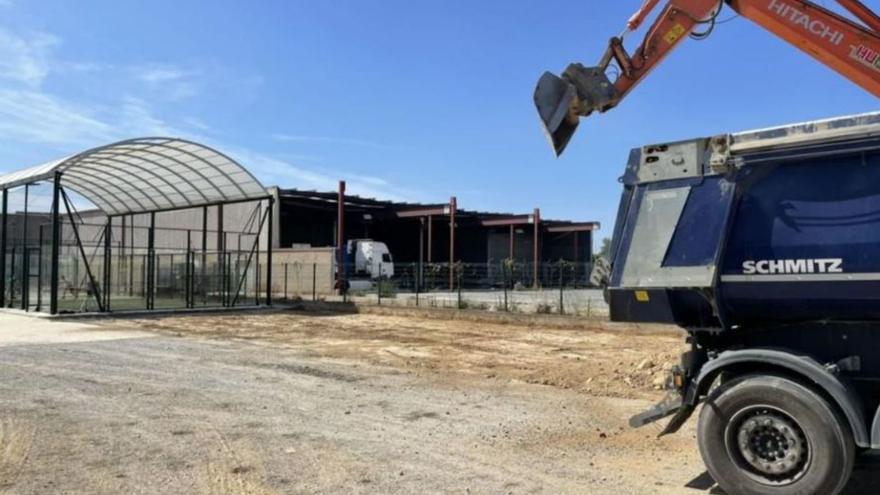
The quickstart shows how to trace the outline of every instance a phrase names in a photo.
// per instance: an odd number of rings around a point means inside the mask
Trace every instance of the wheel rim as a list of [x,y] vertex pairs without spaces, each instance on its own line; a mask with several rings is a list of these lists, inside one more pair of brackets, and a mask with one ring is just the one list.
[[752,406],[739,411],[731,420],[726,428],[725,441],[728,453],[741,469],[755,480],[765,484],[777,486],[792,484],[802,478],[810,465],[811,451],[808,438],[798,423],[788,414],[780,409],[770,406]]

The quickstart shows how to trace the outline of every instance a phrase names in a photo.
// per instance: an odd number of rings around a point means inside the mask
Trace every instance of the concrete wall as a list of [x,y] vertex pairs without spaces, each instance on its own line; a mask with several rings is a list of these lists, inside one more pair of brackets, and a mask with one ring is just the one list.
[[[307,299],[311,297],[313,289],[313,275],[315,292],[319,297],[333,293],[334,285],[334,263],[335,249],[327,247],[319,248],[278,249],[273,251],[273,294],[277,297],[283,296],[285,289],[285,265],[287,272],[287,297],[299,296]],[[260,260],[262,277],[264,281],[266,257],[265,253],[261,253]]]

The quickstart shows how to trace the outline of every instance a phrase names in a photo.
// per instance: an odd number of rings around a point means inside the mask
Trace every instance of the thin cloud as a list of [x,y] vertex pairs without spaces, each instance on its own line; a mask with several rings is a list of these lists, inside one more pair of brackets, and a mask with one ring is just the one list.
[[14,81],[32,87],[39,87],[51,71],[49,57],[51,49],[60,42],[59,38],[46,33],[32,33],[26,36],[13,33],[0,27],[0,78]]
[[0,136],[3,140],[45,144],[66,147],[76,147],[89,146],[112,139],[116,133],[115,126],[103,122],[89,109],[39,91],[6,89],[0,91]]
[[179,80],[187,76],[188,74],[174,67],[162,66],[147,66],[145,67],[137,67],[133,69],[136,78],[151,84],[157,84]]
[[334,144],[339,145],[347,145],[367,147],[379,149],[387,149],[388,146],[378,143],[370,141],[353,138],[340,137],[320,136],[296,135],[277,133],[270,135],[272,139],[279,142],[302,143]]
[[131,67],[130,71],[135,79],[144,84],[151,90],[158,93],[171,100],[181,100],[198,95],[201,87],[201,74],[197,71],[184,70],[172,65],[149,64]]
[[339,180],[345,179],[347,183],[347,190],[350,194],[368,197],[374,197],[399,201],[411,201],[402,189],[397,187],[383,179],[369,176],[350,174],[328,170],[316,170],[302,167],[291,163],[285,160],[249,149],[226,146],[224,150],[250,170],[266,185],[276,185],[304,190],[330,191],[336,190]]
[[[207,68],[203,70],[184,70],[172,65],[154,64],[122,67],[87,61],[66,61],[53,59],[52,50],[62,40],[46,33],[19,35],[0,28],[0,142],[29,143],[41,148],[56,149],[58,157],[92,147],[128,138],[143,136],[171,136],[188,138],[223,151],[236,158],[265,184],[302,189],[333,190],[340,178],[346,178],[352,194],[402,200],[401,190],[383,178],[344,173],[339,170],[301,166],[298,159],[278,157],[245,147],[230,145],[212,137],[210,125],[192,116],[181,118],[178,125],[167,121],[156,113],[155,101],[184,98],[196,94],[207,71],[222,73],[225,68]],[[43,82],[53,74],[96,73],[113,69],[115,73],[123,71],[129,76],[118,82],[122,87],[112,88],[114,93],[126,95],[120,100],[102,98],[86,102],[44,89]],[[384,149],[384,145],[364,140],[349,138],[278,134],[272,137],[282,142],[319,143],[356,146]],[[262,83],[261,76],[245,77],[222,77],[217,79],[242,86],[235,94],[257,94]],[[157,93],[165,97],[157,100]]]

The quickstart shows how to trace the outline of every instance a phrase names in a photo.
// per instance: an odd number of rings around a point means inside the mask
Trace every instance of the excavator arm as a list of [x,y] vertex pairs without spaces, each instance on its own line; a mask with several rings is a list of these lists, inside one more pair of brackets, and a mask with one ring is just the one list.
[[[631,55],[624,47],[624,36],[639,28],[659,4],[659,0],[646,0],[640,9],[628,20],[625,32],[611,39],[607,50],[596,67],[586,67],[577,63],[571,64],[560,77],[548,72],[542,76],[535,91],[535,103],[556,156],[562,153],[576,129],[580,118],[595,112],[604,112],[614,107],[682,42],[689,37],[700,39],[709,36],[725,3],[743,17],[749,19],[803,51],[876,96],[880,98],[880,17],[858,0],[837,0],[839,4],[856,17],[862,24],[837,14],[808,0],[669,0],[647,31],[643,41]],[[613,82],[608,76],[613,61],[617,74]]]

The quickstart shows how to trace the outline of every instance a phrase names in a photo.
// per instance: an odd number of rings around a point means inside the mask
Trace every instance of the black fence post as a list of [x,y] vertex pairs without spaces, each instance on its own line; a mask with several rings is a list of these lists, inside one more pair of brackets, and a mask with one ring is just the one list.
[[419,307],[420,303],[420,296],[423,274],[423,263],[419,262],[416,273],[416,277],[415,298],[416,306]]
[[312,300],[315,301],[317,300],[316,293],[316,273],[317,263],[313,263],[312,278]]
[[[266,297],[265,301],[267,306],[272,306],[272,267],[273,255],[274,211],[274,197],[270,197],[268,204],[269,211],[268,212],[267,239],[267,247],[266,254],[267,258],[266,267]],[[259,266],[259,255],[257,261]]]
[[[8,191],[5,187],[2,191],[2,199],[0,199],[0,229],[0,307],[4,307],[6,303],[6,261],[7,239],[8,223],[7,219],[8,201]],[[57,216],[53,211],[53,227],[57,222]],[[55,204],[57,204],[57,180],[55,181],[56,186]],[[57,301],[55,306],[51,306],[56,310],[50,312],[54,315],[57,310]]]
[[[60,221],[60,182],[61,174],[57,171],[54,176],[53,183],[52,220],[50,275],[50,314],[58,314],[58,307],[59,263],[61,238]],[[0,266],[5,265],[5,237],[4,237],[2,249],[4,251],[0,257]],[[4,223],[6,219],[6,192],[4,189],[3,219]],[[0,285],[5,277],[5,274],[0,273]],[[5,236],[6,230],[4,225],[3,235]],[[0,293],[0,302],[3,297]]]
[[564,292],[563,294],[564,286],[564,266],[565,262],[561,260],[558,265],[559,269],[559,313],[560,315],[564,314]]
[[24,310],[28,310],[28,304],[29,292],[28,283],[30,276],[29,264],[30,258],[28,248],[28,213],[29,193],[30,183],[24,184],[24,204],[22,222],[22,261],[21,293],[20,309]]
[[36,277],[37,281],[37,292],[36,311],[41,313],[42,307],[42,284],[43,250],[44,240],[43,229],[44,225],[38,225],[38,238],[39,236],[37,251],[37,273]]
[[155,256],[155,212],[150,212],[150,224],[148,230],[148,239],[146,267],[146,291],[147,309],[150,310],[154,309],[155,282],[156,261]]
[[288,298],[288,263],[285,262],[283,265],[284,269],[284,273],[283,296],[286,301]]
[[188,229],[187,234],[185,265],[184,285],[185,289],[185,306],[187,309],[192,308],[191,301],[192,297],[191,288],[191,280],[192,276],[191,265],[191,233]]
[[112,224],[112,217],[108,217],[105,228],[104,243],[104,251],[103,276],[104,284],[102,293],[104,297],[104,312],[111,312],[110,303],[111,297],[110,293],[111,289],[111,272],[112,268],[111,261],[112,246],[111,248]]
[[461,266],[460,264],[454,265],[454,267],[457,271],[457,309],[463,309],[462,300],[462,271]]
[[509,272],[511,263],[506,261],[502,263],[502,275],[504,298],[504,311],[509,313],[508,288],[510,276]]
[[15,290],[15,277],[16,271],[15,267],[16,253],[16,247],[14,244],[11,251],[10,262],[10,275],[8,285],[9,289],[9,295],[6,308],[12,308],[14,304]]

